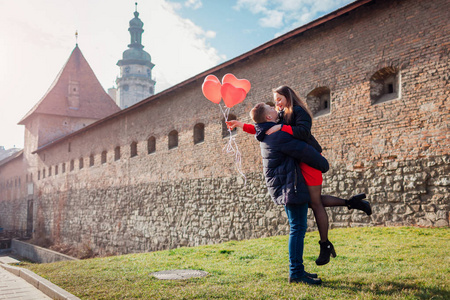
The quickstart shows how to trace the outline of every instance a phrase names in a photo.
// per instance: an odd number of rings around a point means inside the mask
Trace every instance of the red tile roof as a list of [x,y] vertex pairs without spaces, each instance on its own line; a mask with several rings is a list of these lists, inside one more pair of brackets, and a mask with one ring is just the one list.
[[[35,114],[46,114],[71,117],[96,119],[100,119],[117,112],[121,110],[103,88],[77,45],[71,54],[68,60],[45,95],[22,119],[19,124],[24,125],[29,117]],[[71,85],[78,89],[77,96],[79,103],[78,108],[70,108],[68,98]]]

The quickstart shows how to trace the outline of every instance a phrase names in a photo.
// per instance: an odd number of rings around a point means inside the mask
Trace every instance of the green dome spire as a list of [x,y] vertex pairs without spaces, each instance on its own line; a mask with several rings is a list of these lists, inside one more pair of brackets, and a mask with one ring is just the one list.
[[136,11],[134,13],[134,18],[130,20],[129,24],[130,40],[129,48],[123,52],[122,60],[117,63],[119,66],[129,64],[135,64],[146,65],[152,67],[151,58],[150,54],[143,50],[142,39],[143,27],[144,23],[139,19],[139,13],[137,10],[137,3],[135,3],[136,7]]
[[136,7],[136,11],[134,12],[134,16],[135,16],[129,23],[129,29],[128,29],[130,33],[131,41],[128,47],[138,48],[142,49],[143,47],[142,43],[141,42],[143,30],[143,27],[144,23],[138,18],[139,14],[137,11],[137,3],[135,3]]

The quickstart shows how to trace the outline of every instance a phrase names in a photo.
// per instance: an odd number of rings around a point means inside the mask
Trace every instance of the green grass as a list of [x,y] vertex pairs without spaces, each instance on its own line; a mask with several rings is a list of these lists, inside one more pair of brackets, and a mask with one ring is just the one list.
[[[288,236],[282,236],[242,241],[234,241],[221,244],[177,249],[148,253],[91,259],[73,262],[64,262],[48,264],[24,264],[24,266],[82,299],[450,299],[450,228],[425,228],[403,227],[386,228],[378,227],[366,228],[331,229],[330,238],[335,246],[338,256],[325,266],[316,266],[314,262],[319,252],[317,232],[306,233],[304,258],[306,270],[310,272],[317,272],[324,282],[320,287],[301,284],[288,284]],[[186,280],[159,280],[149,275],[153,272],[174,269],[194,269],[208,271],[210,276]]]

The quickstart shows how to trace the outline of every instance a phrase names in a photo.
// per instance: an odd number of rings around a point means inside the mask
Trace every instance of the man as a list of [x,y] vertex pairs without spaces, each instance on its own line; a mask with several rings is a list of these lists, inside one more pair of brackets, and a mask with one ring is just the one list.
[[250,111],[250,116],[256,124],[256,138],[260,143],[265,179],[268,190],[274,202],[279,205],[284,205],[290,226],[289,247],[290,270],[289,283],[296,283],[301,282],[309,284],[321,284],[321,279],[317,278],[317,274],[312,274],[305,272],[303,264],[303,257],[304,239],[307,227],[307,217],[308,203],[310,200],[308,189],[299,166],[299,162],[303,162],[314,168],[324,172],[328,171],[329,165],[326,159],[312,147],[304,142],[296,139],[286,132],[280,131],[267,135],[266,131],[276,124],[278,114],[274,108],[264,103],[259,103]]

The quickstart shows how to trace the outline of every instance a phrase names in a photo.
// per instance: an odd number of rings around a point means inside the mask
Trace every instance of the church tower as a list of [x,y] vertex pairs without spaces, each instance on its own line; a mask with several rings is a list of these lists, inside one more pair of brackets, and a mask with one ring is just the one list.
[[116,63],[120,68],[120,76],[116,81],[117,87],[118,89],[116,103],[122,109],[126,108],[154,94],[155,82],[152,78],[152,69],[154,65],[151,61],[151,57],[147,52],[143,50],[143,46],[141,42],[143,30],[143,22],[138,18],[139,14],[137,11],[137,2],[134,14],[135,17],[129,22],[129,29],[131,40],[127,50],[123,52],[123,58]]

